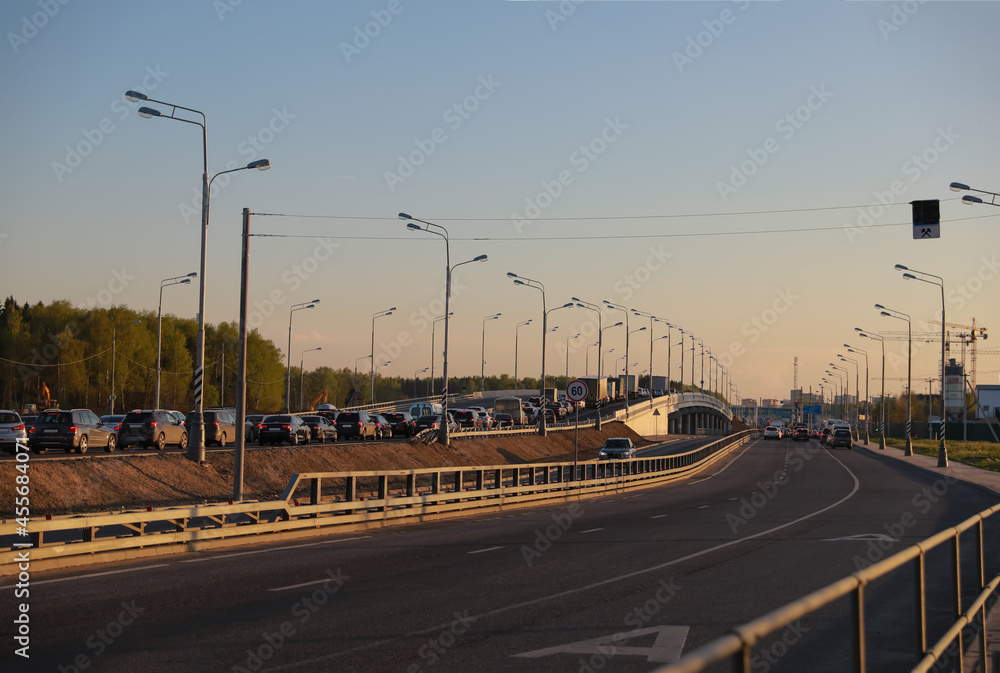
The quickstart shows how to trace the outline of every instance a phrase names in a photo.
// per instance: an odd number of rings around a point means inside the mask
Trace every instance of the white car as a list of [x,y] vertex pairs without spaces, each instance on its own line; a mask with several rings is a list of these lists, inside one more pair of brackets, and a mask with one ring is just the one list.
[[779,428],[775,426],[768,426],[764,429],[763,438],[766,439],[782,439],[782,434]]
[[21,440],[26,444],[27,438],[27,434],[25,425],[18,413],[12,410],[0,410],[0,446],[5,451],[11,454],[15,454],[17,440]]

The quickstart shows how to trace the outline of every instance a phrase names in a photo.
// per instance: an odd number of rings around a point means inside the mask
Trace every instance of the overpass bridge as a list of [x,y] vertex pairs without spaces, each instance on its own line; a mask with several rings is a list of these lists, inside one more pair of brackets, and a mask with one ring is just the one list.
[[701,393],[683,393],[633,401],[626,407],[616,411],[614,420],[623,422],[632,430],[643,436],[653,436],[671,434],[728,434],[731,430],[733,414],[730,408],[714,396]]

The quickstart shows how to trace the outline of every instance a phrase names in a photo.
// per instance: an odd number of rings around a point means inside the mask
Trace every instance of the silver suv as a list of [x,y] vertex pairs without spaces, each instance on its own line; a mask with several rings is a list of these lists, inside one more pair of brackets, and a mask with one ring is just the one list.
[[16,454],[16,442],[20,440],[25,444],[27,437],[27,433],[25,425],[19,414],[12,410],[0,410],[0,448],[11,454]]

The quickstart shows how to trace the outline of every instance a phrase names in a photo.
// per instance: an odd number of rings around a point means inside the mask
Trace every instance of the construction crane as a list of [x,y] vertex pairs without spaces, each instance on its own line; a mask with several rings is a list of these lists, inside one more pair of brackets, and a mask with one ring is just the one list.
[[[956,335],[958,340],[962,343],[963,351],[963,364],[964,362],[964,351],[966,343],[971,343],[971,386],[975,391],[977,383],[977,341],[981,339],[988,339],[987,328],[976,326],[976,320],[973,316],[972,321],[972,325],[965,325],[953,323],[944,323],[945,326],[970,331],[960,333]],[[934,324],[941,325],[941,321],[931,320],[928,324]]]

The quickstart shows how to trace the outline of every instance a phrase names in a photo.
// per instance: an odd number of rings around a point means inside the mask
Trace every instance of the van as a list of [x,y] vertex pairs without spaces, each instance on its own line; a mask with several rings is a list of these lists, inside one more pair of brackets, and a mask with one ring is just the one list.
[[832,444],[834,437],[838,431],[842,431],[840,436],[843,436],[843,432],[844,430],[849,438],[852,436],[851,426],[843,422],[838,422],[829,426],[828,431],[824,438],[826,445],[833,446]]
[[416,403],[412,404],[408,412],[412,418],[417,419],[422,416],[431,415],[441,415],[443,412],[443,408],[441,404],[435,403]]
[[829,437],[828,443],[831,448],[836,448],[842,446],[852,450],[853,446],[853,439],[849,427],[844,425],[839,425],[834,427]]

